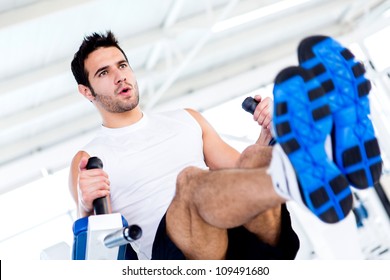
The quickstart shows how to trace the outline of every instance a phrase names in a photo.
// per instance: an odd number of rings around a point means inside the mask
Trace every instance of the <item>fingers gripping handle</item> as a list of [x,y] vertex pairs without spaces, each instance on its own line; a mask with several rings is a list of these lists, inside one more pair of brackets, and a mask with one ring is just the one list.
[[[102,197],[95,199],[93,202],[93,204],[95,215],[104,214],[109,214],[108,202],[108,198],[106,197]],[[103,168],[103,164],[101,160],[97,157],[90,157],[87,164],[85,169],[101,169]]]
[[[111,233],[104,238],[104,245],[108,248],[112,248],[124,245],[128,243],[139,239],[142,235],[142,229],[137,225],[130,225]],[[110,214],[108,204],[108,197],[102,197],[94,200],[93,204],[95,215],[104,214]],[[102,169],[103,165],[102,161],[97,157],[90,157],[87,163],[86,169]]]
[[[259,103],[259,102],[255,100],[255,99],[251,97],[246,97],[242,104],[242,108],[247,112],[251,113],[253,115],[257,106]],[[276,141],[273,137],[268,144],[269,146],[273,146],[276,142]]]

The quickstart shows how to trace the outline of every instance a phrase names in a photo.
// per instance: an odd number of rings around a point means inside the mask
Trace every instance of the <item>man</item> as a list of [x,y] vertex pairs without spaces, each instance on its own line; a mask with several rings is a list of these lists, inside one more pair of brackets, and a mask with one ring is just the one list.
[[[299,246],[299,241],[291,226],[289,214],[284,204],[285,200],[275,192],[271,178],[266,172],[271,159],[272,149],[266,146],[271,138],[270,129],[270,100],[256,97],[259,103],[253,116],[263,128],[257,143],[240,154],[222,140],[208,122],[197,112],[190,109],[173,111],[161,114],[146,114],[139,108],[139,95],[137,81],[125,55],[112,33],[104,35],[95,33],[85,38],[72,62],[72,71],[78,84],[78,91],[96,106],[102,118],[102,129],[95,138],[74,156],[70,173],[70,189],[77,204],[80,216],[87,216],[93,213],[92,203],[96,198],[109,196],[113,212],[120,212],[131,224],[139,224],[143,230],[143,237],[131,245],[141,259],[294,259]],[[104,169],[85,170],[89,156],[98,156],[104,161]]]

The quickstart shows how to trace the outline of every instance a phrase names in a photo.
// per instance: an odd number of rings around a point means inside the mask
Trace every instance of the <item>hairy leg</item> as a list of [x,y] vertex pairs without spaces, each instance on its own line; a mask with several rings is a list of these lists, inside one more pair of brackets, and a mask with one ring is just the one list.
[[237,163],[237,167],[240,168],[256,168],[267,167],[270,163],[272,155],[272,147],[268,146],[264,146],[256,144],[255,144],[246,148],[241,154],[239,159]]
[[[267,243],[271,245],[277,245],[280,236],[281,224],[281,209],[280,205],[277,206],[266,211],[261,213],[246,223],[244,225],[246,229],[253,233],[257,235],[258,238]],[[250,146],[243,151],[237,165],[238,168],[255,168],[264,167],[268,166],[271,160],[272,152],[272,147],[259,145],[255,144]]]
[[178,176],[176,194],[167,212],[167,232],[172,240],[182,251],[188,259],[224,259],[227,247],[227,234],[226,229],[235,227],[249,223],[267,210],[278,206],[285,201],[274,192],[271,179],[266,173],[266,168],[250,169],[231,169],[211,171],[207,171],[192,167],[183,170]]
[[208,223],[200,216],[196,205],[193,201],[194,192],[197,186],[192,183],[192,178],[200,176],[206,172],[197,168],[187,168],[180,173],[177,180],[176,194],[167,211],[166,217],[167,233],[170,238],[183,253],[187,259],[224,259],[226,253],[228,241],[226,229],[220,228]]

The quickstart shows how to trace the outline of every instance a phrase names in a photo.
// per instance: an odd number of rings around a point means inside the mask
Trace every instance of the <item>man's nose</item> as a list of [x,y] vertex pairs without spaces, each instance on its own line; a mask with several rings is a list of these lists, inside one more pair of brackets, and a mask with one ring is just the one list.
[[125,77],[124,73],[123,73],[120,71],[118,69],[115,77],[115,83],[118,84],[122,82],[126,81],[126,77]]

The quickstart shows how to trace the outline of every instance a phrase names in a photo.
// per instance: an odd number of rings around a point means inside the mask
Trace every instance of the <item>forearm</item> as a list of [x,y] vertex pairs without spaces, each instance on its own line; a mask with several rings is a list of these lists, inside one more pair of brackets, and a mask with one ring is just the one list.
[[102,197],[100,198],[105,199],[99,203],[102,203],[101,206],[96,205],[96,209],[95,210],[95,205],[93,201],[92,203],[92,207],[90,210],[86,207],[84,205],[82,201],[78,201],[78,216],[80,217],[84,217],[92,215],[96,214],[95,213],[95,211],[99,212],[97,213],[104,211],[104,214],[110,214],[112,213],[112,209],[111,200],[109,195],[105,196],[107,197]]
[[265,129],[263,128],[260,133],[258,140],[257,138],[256,144],[262,145],[264,146],[268,146],[272,138],[272,135],[270,129]]
[[86,217],[87,217],[94,214],[93,211],[88,211],[79,204],[78,205],[78,216],[79,218]]

